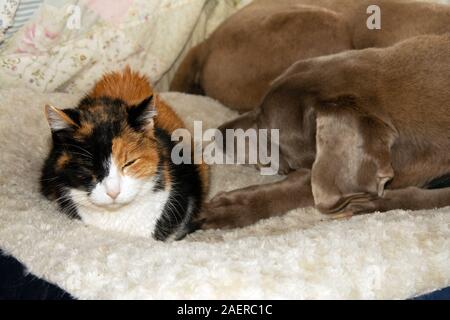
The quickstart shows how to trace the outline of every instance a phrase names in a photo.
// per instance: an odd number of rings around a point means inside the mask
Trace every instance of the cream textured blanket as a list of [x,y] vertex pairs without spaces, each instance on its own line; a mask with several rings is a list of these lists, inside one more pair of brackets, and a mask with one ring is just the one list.
[[[143,299],[196,298],[302,299],[387,298],[402,299],[450,285],[450,213],[448,209],[412,212],[399,211],[368,215],[340,221],[328,221],[313,209],[299,209],[279,218],[273,218],[241,230],[197,232],[181,242],[165,243],[97,229],[69,219],[57,212],[54,205],[42,198],[38,191],[38,180],[41,166],[48,147],[49,132],[43,113],[43,104],[50,103],[63,107],[73,106],[79,97],[65,94],[39,94],[23,89],[0,90],[0,247],[20,260],[35,274],[57,284],[78,298],[110,298]],[[215,126],[235,115],[211,99],[172,93],[162,95],[187,121],[203,119],[206,126]],[[273,181],[279,177],[263,178],[253,169],[236,166],[219,166],[213,168],[212,193],[245,185]]]

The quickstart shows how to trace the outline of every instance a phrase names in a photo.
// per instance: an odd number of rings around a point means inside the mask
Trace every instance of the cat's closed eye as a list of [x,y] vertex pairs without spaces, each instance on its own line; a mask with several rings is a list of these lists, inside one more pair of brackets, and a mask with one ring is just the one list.
[[123,169],[124,169],[134,164],[138,159],[134,159],[132,160],[127,162],[122,168]]

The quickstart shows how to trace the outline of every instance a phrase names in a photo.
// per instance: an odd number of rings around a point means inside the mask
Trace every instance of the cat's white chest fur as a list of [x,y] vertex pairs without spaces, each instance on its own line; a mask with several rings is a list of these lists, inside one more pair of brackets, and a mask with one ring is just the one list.
[[111,230],[125,233],[136,236],[151,237],[155,230],[156,224],[162,213],[170,195],[169,191],[164,191],[154,192],[150,191],[139,196],[132,202],[116,210],[110,210],[94,206],[78,206],[78,214],[86,224],[94,226],[104,230]]

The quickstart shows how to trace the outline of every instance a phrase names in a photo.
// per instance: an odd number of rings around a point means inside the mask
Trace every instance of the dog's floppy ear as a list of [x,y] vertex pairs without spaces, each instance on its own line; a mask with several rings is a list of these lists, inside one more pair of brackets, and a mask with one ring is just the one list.
[[273,83],[271,92],[281,92],[279,101],[283,101],[288,94],[296,98],[292,100],[304,113],[312,108],[315,121],[315,144],[316,154],[312,171],[312,189],[316,205],[321,211],[330,213],[343,210],[355,197],[361,200],[361,195],[382,195],[386,183],[393,178],[394,174],[391,164],[391,148],[397,136],[396,128],[391,122],[388,114],[383,113],[376,91],[370,83],[370,77],[361,79],[357,82],[353,81],[355,75],[365,75],[368,70],[366,62],[360,63],[357,57],[353,58],[356,53],[299,61],[291,67]]
[[[394,177],[394,173],[391,163],[391,148],[398,135],[394,126],[390,123],[387,115],[377,115],[367,111],[380,109],[376,107],[377,99],[363,99],[353,94],[344,94],[331,98],[317,97],[314,107],[316,111],[317,131],[316,140],[317,153],[312,172],[312,185],[315,202],[318,209],[324,212],[332,213],[341,211],[355,199],[360,199],[362,195],[382,196],[386,183]],[[373,106],[364,105],[371,102]]]
[[[297,81],[296,69],[292,73],[288,72],[279,77],[276,81],[273,82],[258,108],[244,114],[230,122],[225,123],[219,128],[225,136],[226,129],[241,129],[245,130],[252,129],[274,129],[279,130],[279,150],[279,173],[286,174],[294,169],[304,167],[310,167],[314,161],[315,153],[315,119],[313,110],[308,105],[307,101],[308,95],[305,91],[303,86],[297,86]],[[251,146],[246,145],[245,151],[247,156]],[[269,134],[266,141],[270,144],[273,142]],[[295,66],[299,66],[298,62]],[[302,85],[305,83],[300,81]]]
[[[260,106],[257,120],[258,124],[258,128],[268,128],[279,129],[280,172],[285,173],[301,168],[310,168],[315,158],[315,134],[316,130],[315,111],[311,105],[313,93],[316,86],[307,72],[309,63],[299,62],[289,69],[282,75],[272,83]],[[302,71],[297,73],[298,67],[302,67]]]

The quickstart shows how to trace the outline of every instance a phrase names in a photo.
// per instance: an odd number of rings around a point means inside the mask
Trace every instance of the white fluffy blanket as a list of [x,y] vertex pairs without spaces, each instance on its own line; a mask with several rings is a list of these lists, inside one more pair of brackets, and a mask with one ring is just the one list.
[[[86,299],[129,298],[159,299],[180,298],[245,298],[254,299],[261,298],[314,299],[375,298],[402,299],[450,285],[450,213],[448,209],[412,212],[399,211],[361,216],[349,220],[327,221],[313,209],[299,209],[283,217],[270,219],[241,230],[197,232],[181,242],[166,243],[100,230],[69,219],[57,212],[55,206],[38,195],[38,180],[41,166],[48,147],[49,132],[43,113],[43,104],[48,103],[64,107],[72,106],[78,97],[65,94],[42,95],[23,89],[0,90],[0,247],[20,260],[35,274],[57,284],[78,298]],[[162,96],[187,120],[202,119],[210,126],[215,126],[235,114],[208,98],[169,93]],[[253,183],[269,182],[279,177],[263,178],[253,169],[236,166],[213,167],[213,193],[220,189],[229,189]]]

